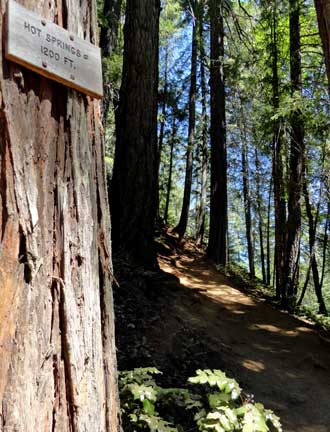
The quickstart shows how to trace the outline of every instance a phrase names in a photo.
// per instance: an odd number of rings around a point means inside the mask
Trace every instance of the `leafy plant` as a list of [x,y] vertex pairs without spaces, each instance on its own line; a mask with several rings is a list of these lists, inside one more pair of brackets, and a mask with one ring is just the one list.
[[159,416],[155,409],[155,403],[159,392],[159,388],[154,380],[153,375],[162,373],[155,368],[138,368],[131,371],[119,372],[119,386],[121,402],[121,412],[125,431],[144,431],[177,432],[176,428]]
[[194,377],[189,378],[188,382],[194,386],[201,385],[196,392],[189,389],[180,389],[176,388],[164,389],[157,385],[153,376],[162,373],[155,368],[139,368],[132,371],[125,371],[120,373],[119,382],[120,394],[122,405],[122,415],[125,431],[143,431],[176,432],[183,431],[180,421],[185,414],[200,432],[229,432],[233,431],[250,432],[267,432],[271,430],[281,432],[282,428],[278,417],[271,411],[264,408],[262,404],[253,402],[250,398],[244,398],[242,391],[237,382],[220,370],[198,370]]
[[266,410],[262,404],[258,403],[254,403],[248,399],[244,401],[241,389],[235,380],[227,377],[225,373],[220,370],[198,370],[195,377],[189,378],[189,382],[196,384],[208,385],[211,390],[207,392],[207,402],[201,410],[199,410],[195,416],[199,431],[204,432],[209,432],[213,431],[218,432],[236,431],[249,432],[269,432],[271,426],[278,432],[282,431],[281,425],[278,417],[271,410]]

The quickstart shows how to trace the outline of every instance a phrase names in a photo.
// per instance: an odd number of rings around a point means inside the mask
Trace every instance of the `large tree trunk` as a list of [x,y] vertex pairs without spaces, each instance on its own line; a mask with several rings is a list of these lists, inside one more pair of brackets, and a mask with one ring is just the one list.
[[[0,323],[0,428],[1,432],[88,431],[118,431],[118,407],[114,337],[114,324],[111,285],[110,225],[105,182],[103,144],[100,129],[99,103],[87,97],[5,60],[2,51],[4,30],[2,26],[6,3],[2,0],[0,4],[0,266]],[[86,1],[40,2],[34,0],[20,2],[34,11],[92,42],[96,42],[96,5]]]
[[[284,303],[288,302],[294,304],[298,286],[300,249],[301,223],[301,207],[303,172],[304,144],[304,128],[302,112],[298,109],[291,113],[291,138],[290,161],[290,175],[288,191],[288,212],[287,229],[286,252],[286,264],[285,287],[287,299],[281,299]],[[290,58],[291,88],[292,96],[301,95],[302,89],[300,46],[300,13],[299,0],[290,0]]]
[[156,209],[156,186],[157,128],[158,59],[160,0],[127,0],[124,33],[125,42],[124,47],[124,55],[123,74],[119,106],[116,117],[116,147],[110,199],[113,225],[113,240],[114,250],[121,252],[133,262],[139,265],[144,265],[149,268],[156,268],[157,264],[153,238]]
[[211,54],[210,77],[211,109],[211,186],[210,213],[210,227],[208,249],[208,256],[217,264],[226,266],[228,254],[227,247],[228,216],[227,213],[227,161],[226,138],[225,97],[225,81],[223,64],[224,56],[224,28],[222,10],[222,2],[218,0],[210,0],[210,34]]
[[322,42],[324,54],[327,73],[329,89],[330,89],[330,4],[328,0],[314,0],[317,13],[320,34]]
[[[181,213],[179,222],[174,231],[178,233],[179,237],[182,238],[186,231],[188,222],[193,172],[193,157],[195,141],[196,106],[196,94],[197,72],[197,34],[195,22],[193,20],[192,42],[191,65],[190,91],[189,96],[189,115],[188,138],[188,142],[186,156],[186,163],[185,180],[183,200]],[[195,6],[193,6],[193,10],[195,10]],[[195,5],[194,1],[193,5]]]

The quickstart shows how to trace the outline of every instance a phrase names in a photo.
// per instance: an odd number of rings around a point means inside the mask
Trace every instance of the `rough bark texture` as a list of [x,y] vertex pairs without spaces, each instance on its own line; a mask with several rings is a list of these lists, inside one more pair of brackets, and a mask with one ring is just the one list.
[[330,4],[328,0],[315,0],[315,5],[317,13],[320,34],[322,42],[324,54],[327,73],[329,89],[330,89]]
[[[287,228],[286,251],[285,298],[281,298],[283,303],[290,302],[294,303],[298,287],[300,248],[301,226],[301,208],[303,173],[304,147],[304,125],[301,111],[298,109],[291,113],[291,138],[290,161],[290,176],[288,188],[288,213]],[[299,0],[290,0],[290,64],[291,86],[292,97],[301,96],[302,89],[300,45],[300,13]]]
[[[5,60],[0,42],[0,323],[0,432],[89,431],[118,431],[118,407],[114,337],[114,323],[111,288],[110,224],[106,193],[102,137],[100,133],[99,103]],[[96,3],[74,0],[67,2],[25,0],[21,4],[92,42],[96,43]],[[0,40],[4,33],[2,26],[7,2],[0,0]]]
[[188,142],[186,156],[186,160],[185,181],[183,199],[182,208],[179,222],[174,231],[178,233],[179,237],[182,238],[186,231],[188,222],[193,172],[193,157],[195,142],[196,107],[196,95],[197,73],[197,34],[195,21],[193,22],[192,41],[191,64],[190,89],[189,98],[189,115],[188,138]]
[[221,1],[217,0],[210,1],[210,20],[211,24],[210,31],[211,55],[210,76],[211,110],[211,188],[210,211],[210,227],[208,249],[208,256],[217,264],[224,266],[227,264],[227,233],[228,229],[227,200],[227,166],[225,104],[225,83],[223,66],[224,48],[224,33]]
[[122,84],[120,92],[120,100],[116,118],[116,145],[113,176],[111,190],[111,205],[113,228],[113,239],[114,249],[122,253],[137,264],[152,267],[157,266],[153,240],[156,209],[156,195],[157,119],[158,65],[158,37],[160,4],[159,0],[128,0],[126,7],[126,20],[124,30],[124,58]]

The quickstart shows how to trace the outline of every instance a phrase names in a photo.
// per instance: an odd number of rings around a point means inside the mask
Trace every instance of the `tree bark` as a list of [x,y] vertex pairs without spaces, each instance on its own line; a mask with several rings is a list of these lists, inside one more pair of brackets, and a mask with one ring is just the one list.
[[[0,312],[0,428],[1,432],[54,431],[62,432],[97,431],[119,431],[114,336],[114,321],[111,289],[112,273],[110,242],[110,223],[105,180],[104,155],[99,102],[40,76],[4,59],[2,38],[5,33],[2,26],[6,2],[0,1],[0,287],[1,291]],[[20,2],[42,16],[94,43],[97,39],[96,6],[86,0],[39,2],[34,0]]]
[[208,163],[208,125],[207,102],[207,96],[205,67],[204,62],[206,57],[205,52],[205,47],[203,23],[204,16],[201,16],[199,27],[200,62],[201,85],[202,103],[202,132],[201,149],[200,149],[202,160],[201,185],[200,199],[197,218],[197,233],[196,238],[197,244],[202,244],[205,232],[206,207],[207,193]]
[[158,268],[153,240],[156,209],[156,190],[157,124],[158,64],[159,29],[159,22],[160,4],[159,0],[128,0],[126,7],[126,20],[124,30],[124,52],[123,75],[120,93],[120,99],[116,117],[116,144],[113,176],[110,195],[113,223],[113,246],[116,251],[123,254],[133,263],[151,268]]
[[210,0],[210,36],[211,54],[210,77],[211,111],[211,187],[210,210],[210,227],[208,248],[207,252],[209,257],[216,263],[224,267],[227,265],[228,257],[228,252],[227,247],[228,239],[227,234],[228,230],[227,197],[227,161],[226,138],[225,94],[225,81],[223,65],[224,51],[224,30],[222,8],[222,2],[218,0]]
[[[288,302],[294,304],[298,287],[301,227],[301,206],[303,175],[304,147],[304,127],[302,115],[300,109],[296,109],[291,114],[291,137],[290,160],[290,175],[288,191],[288,213],[287,228],[286,251],[286,267],[285,284],[286,298],[282,299],[284,303]],[[300,13],[299,0],[290,0],[290,62],[291,84],[291,92],[293,97],[301,95],[302,89],[300,43]]]
[[330,92],[330,4],[328,0],[315,0],[315,6],[317,14],[320,35],[322,43],[324,55],[327,74],[328,80],[328,87]]
[[[186,161],[185,180],[183,200],[181,213],[179,222],[174,231],[179,235],[179,239],[183,237],[186,231],[188,223],[191,193],[193,172],[193,157],[195,142],[196,105],[196,94],[197,72],[197,38],[196,23],[193,22],[192,40],[191,63],[190,94],[189,92],[189,117],[188,138],[188,142],[186,156]],[[194,4],[193,2],[193,10],[195,10]]]

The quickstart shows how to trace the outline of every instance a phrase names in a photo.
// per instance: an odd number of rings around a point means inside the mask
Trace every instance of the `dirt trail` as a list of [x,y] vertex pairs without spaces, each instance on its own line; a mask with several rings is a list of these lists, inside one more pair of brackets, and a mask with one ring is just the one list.
[[[263,300],[249,296],[232,286],[231,282],[198,254],[191,254],[183,256],[160,258],[160,263],[163,270],[179,277],[185,296],[177,292],[172,303],[173,315],[178,316],[201,336],[205,335],[211,350],[219,353],[219,367],[234,375],[246,392],[254,394],[255,401],[262,401],[265,406],[274,410],[281,418],[285,432],[330,432],[330,344],[328,340],[319,336],[311,325],[273,308]],[[213,355],[211,368],[216,367],[217,360]]]

